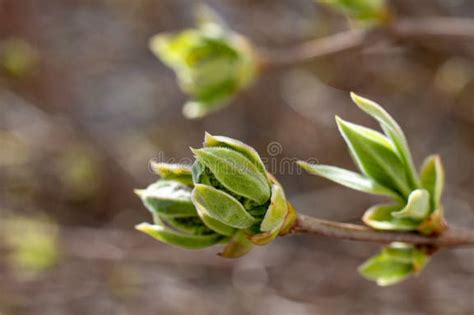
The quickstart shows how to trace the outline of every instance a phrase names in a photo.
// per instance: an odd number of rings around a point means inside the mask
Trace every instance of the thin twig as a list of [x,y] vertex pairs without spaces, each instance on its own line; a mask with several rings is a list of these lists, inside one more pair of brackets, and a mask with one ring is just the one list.
[[406,18],[395,21],[391,24],[382,27],[369,30],[365,29],[355,29],[342,32],[308,41],[290,48],[264,49],[259,49],[258,54],[260,58],[263,69],[286,67],[298,64],[309,62],[324,57],[326,57],[353,50],[359,50],[370,45],[383,38],[385,39],[418,40],[424,38],[436,38],[446,40],[455,39],[474,40],[474,19],[467,18],[447,17],[433,17],[431,18]]
[[291,48],[275,49],[262,49],[258,52],[261,59],[262,66],[264,69],[268,68],[283,67],[305,62],[322,57],[333,55],[350,50],[357,49],[366,44],[369,31],[362,29],[355,29],[320,38],[306,42]]
[[451,228],[447,230],[439,236],[433,237],[429,237],[407,232],[387,232],[377,231],[361,225],[344,223],[337,222],[319,219],[300,214],[296,223],[291,233],[302,234],[315,234],[334,238],[367,242],[382,243],[401,242],[419,245],[429,245],[435,247],[474,246],[474,231],[456,228]]
[[431,37],[441,38],[445,40],[454,39],[452,40],[467,39],[474,40],[474,19],[469,18],[449,17],[432,17],[430,18],[402,19],[393,24],[391,28],[395,35],[406,39],[411,38],[416,38],[414,39]]

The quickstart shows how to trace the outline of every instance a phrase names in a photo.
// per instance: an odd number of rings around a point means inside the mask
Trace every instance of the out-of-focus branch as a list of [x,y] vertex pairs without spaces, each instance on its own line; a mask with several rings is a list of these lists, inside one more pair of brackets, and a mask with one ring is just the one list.
[[447,17],[433,17],[431,18],[401,19],[392,25],[391,29],[396,36],[406,39],[434,38],[433,37],[445,40],[451,40],[467,39],[474,40],[474,19],[469,18]]
[[438,248],[443,247],[470,246],[474,246],[474,231],[456,228],[451,228],[440,235],[435,237],[429,237],[407,232],[385,232],[377,231],[361,225],[344,223],[337,222],[319,219],[300,214],[291,233],[300,234],[315,234],[334,238],[367,242],[382,243],[401,242],[419,245],[426,245]]
[[365,29],[358,29],[350,30],[305,42],[289,48],[267,49],[260,49],[258,54],[260,58],[263,69],[286,67],[293,65],[312,61],[318,58],[332,56],[344,52],[352,50],[359,50],[375,42],[380,39],[392,39],[408,41],[428,38],[432,39],[451,40],[467,39],[474,40],[474,19],[467,18],[445,17],[434,17],[430,18],[407,18],[394,21],[393,23],[384,27],[369,30]]
[[271,49],[262,49],[258,52],[261,59],[262,67],[265,69],[269,68],[290,66],[296,64],[307,62],[321,57],[333,55],[350,50],[359,49],[368,42],[368,35],[369,31],[362,29],[355,29],[320,38],[306,42],[290,48]]

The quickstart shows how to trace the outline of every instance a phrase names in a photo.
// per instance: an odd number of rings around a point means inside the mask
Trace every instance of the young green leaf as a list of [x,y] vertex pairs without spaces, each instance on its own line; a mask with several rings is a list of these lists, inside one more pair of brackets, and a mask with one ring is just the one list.
[[429,215],[430,211],[430,196],[427,190],[423,189],[417,189],[412,192],[409,196],[408,201],[405,207],[401,210],[397,212],[393,212],[392,216],[396,218],[406,218],[411,219],[415,221],[421,221],[425,219]]
[[336,116],[336,120],[340,131],[348,146],[356,162],[363,173],[381,185],[391,190],[396,191],[406,198],[411,190],[407,179],[404,165],[396,153],[392,142],[381,134],[371,129],[345,121]]
[[238,140],[227,137],[221,136],[214,136],[206,132],[205,134],[204,147],[226,147],[234,150],[242,154],[250,160],[259,170],[266,178],[267,173],[264,165],[259,155],[255,149],[248,145]]
[[191,191],[189,187],[175,181],[164,180],[160,180],[153,184],[152,184],[144,190],[135,190],[135,192],[141,199],[150,212],[165,216],[178,217],[196,216],[197,214],[196,210],[191,200]]
[[445,177],[444,170],[441,159],[438,155],[432,155],[427,158],[424,162],[420,172],[421,180],[421,185],[429,192],[431,199],[431,208],[434,212],[434,210],[440,208],[441,204],[441,197],[444,185]]
[[192,181],[192,177],[191,166],[187,165],[179,164],[174,164],[151,161],[150,165],[153,171],[157,174],[163,179],[177,181],[185,185],[191,186],[193,182]]
[[217,147],[208,147],[200,149],[192,149],[198,161],[208,167],[219,182],[226,188],[237,195],[245,197],[254,201],[258,204],[263,204],[270,199],[270,186],[267,177],[260,172],[257,168],[250,160],[240,153],[227,148]]
[[199,235],[203,235],[208,234],[212,231],[204,225],[200,218],[196,216],[191,217],[161,217],[159,222],[154,225],[165,225],[173,229],[178,232],[181,232],[186,234]]
[[376,205],[368,209],[364,214],[362,219],[365,224],[375,229],[383,230],[406,231],[413,231],[417,229],[419,222],[408,218],[397,218],[392,215],[400,210],[402,208],[398,205],[386,204]]
[[418,187],[419,180],[408,145],[408,143],[402,129],[394,119],[390,116],[386,110],[376,103],[370,100],[357,95],[351,91],[351,98],[358,107],[378,121],[385,133],[392,141],[397,151],[407,168],[407,174],[413,188]]
[[372,257],[359,267],[360,274],[369,280],[376,281],[378,285],[383,286],[391,285],[399,282],[411,275],[420,272],[424,267],[428,261],[428,256],[423,250],[419,249],[412,245],[401,243],[393,243],[383,248],[383,249],[379,254]]
[[134,227],[137,228],[136,229],[149,235],[154,238],[167,244],[185,248],[188,249],[200,249],[212,246],[222,241],[224,237],[220,235],[216,234],[206,235],[192,235],[180,233],[172,230],[162,225],[154,225],[147,223],[142,223]]
[[258,233],[249,237],[252,242],[257,245],[265,245],[271,242],[275,238],[277,237],[280,232],[281,228],[285,222],[288,212],[288,205],[283,190],[279,184],[274,184],[272,187],[272,193],[271,202],[260,225],[260,229],[263,233]]
[[304,161],[298,161],[298,165],[311,174],[317,175],[325,178],[352,189],[372,194],[379,195],[398,197],[397,193],[385,187],[378,184],[378,183],[367,177],[351,171],[332,166],[311,164]]
[[209,215],[208,214],[202,207],[198,206],[197,209],[198,214],[203,223],[210,229],[214,231],[219,234],[227,236],[231,236],[235,233],[236,229],[223,223],[216,219],[215,219]]
[[199,210],[213,218],[231,227],[242,229],[249,227],[255,223],[255,218],[248,214],[244,207],[233,197],[226,193],[209,186],[200,184],[195,184],[195,187],[192,193],[192,199],[194,204]]
[[386,286],[394,284],[399,282],[403,280],[409,276],[413,273],[413,269],[410,263],[405,263],[390,259],[382,255],[378,255],[371,258],[359,267],[359,273],[364,277],[369,280],[375,281],[380,286]]
[[284,192],[280,185],[274,184],[272,187],[272,192],[271,201],[260,227],[261,231],[266,232],[277,230],[281,227],[284,221],[288,211],[288,208]]

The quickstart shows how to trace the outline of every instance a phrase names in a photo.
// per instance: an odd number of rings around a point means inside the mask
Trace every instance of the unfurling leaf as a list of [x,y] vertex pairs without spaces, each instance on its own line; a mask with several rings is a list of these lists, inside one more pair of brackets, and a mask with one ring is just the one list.
[[444,170],[441,159],[438,155],[432,155],[427,158],[424,162],[420,172],[421,180],[421,186],[429,192],[431,200],[431,208],[436,209],[440,208],[441,204],[441,198],[444,186],[445,177]]
[[379,122],[387,137],[389,137],[393,143],[399,156],[406,166],[407,174],[412,186],[414,187],[418,185],[419,180],[411,155],[406,138],[401,128],[395,120],[378,104],[368,99],[361,97],[351,91],[351,97],[355,104],[361,109]]
[[211,217],[227,225],[235,228],[244,229],[249,227],[255,223],[255,218],[251,216],[239,202],[233,197],[225,193],[210,186],[200,184],[196,184],[192,194],[192,199],[195,206]]
[[219,234],[227,236],[231,236],[235,233],[236,229],[231,226],[227,225],[216,219],[210,216],[206,211],[206,210],[199,206],[196,207],[199,216],[202,221],[204,224],[206,226]]
[[220,147],[207,147],[205,148],[192,150],[195,155],[197,160],[208,168],[220,183],[231,192],[254,201],[259,205],[264,204],[270,197],[270,188],[267,177],[263,175],[253,163],[242,154],[231,149]]
[[283,189],[279,185],[275,184],[272,187],[272,193],[271,202],[262,221],[260,228],[262,232],[268,232],[274,230],[278,230],[283,224],[288,211],[288,207],[284,193]]
[[425,219],[429,215],[430,211],[430,197],[428,192],[424,189],[416,189],[409,195],[407,204],[404,208],[397,212],[393,212],[392,215],[396,218],[406,218],[411,219],[415,221],[421,221]]
[[134,190],[143,202],[150,212],[166,216],[177,217],[196,216],[197,214],[194,206],[191,201],[191,189],[187,186],[184,185],[179,182],[167,180],[161,180],[151,185],[146,190]]
[[336,117],[336,119],[339,129],[347,144],[351,153],[362,172],[367,176],[371,178],[379,184],[403,196],[408,196],[410,191],[410,187],[407,179],[404,165],[395,151],[393,143],[383,135],[371,129],[348,122]]
[[240,153],[249,159],[251,163],[253,163],[264,177],[267,177],[267,173],[264,165],[259,155],[255,149],[248,145],[238,140],[227,137],[221,136],[214,136],[206,132],[205,134],[204,147],[225,147],[236,151]]
[[251,236],[249,238],[254,244],[259,245],[265,245],[269,243],[278,236],[285,221],[287,217],[288,211],[288,205],[283,190],[279,184],[275,183],[272,187],[272,195],[270,204],[260,225],[260,229],[261,233],[258,233]]
[[151,166],[152,170],[163,179],[168,180],[173,180],[181,183],[188,186],[192,186],[192,173],[191,166],[188,165],[164,163],[152,161]]
[[189,249],[200,249],[208,247],[217,244],[223,240],[223,236],[217,234],[205,235],[195,235],[180,233],[172,230],[163,225],[152,225],[148,223],[141,223],[134,228],[149,235],[154,238],[163,242],[167,244],[181,247]]
[[399,205],[389,204],[383,204],[381,205],[376,205],[368,209],[364,214],[362,219],[365,224],[375,229],[383,230],[406,231],[413,231],[417,229],[419,222],[408,218],[397,218],[392,214],[399,212],[403,208]]
[[369,280],[377,281],[375,282],[381,286],[388,286],[399,282],[405,279],[412,274],[416,274],[422,270],[428,261],[429,257],[423,250],[411,245],[400,243],[392,243],[391,245],[384,247],[380,254],[372,257],[359,267],[360,274]]

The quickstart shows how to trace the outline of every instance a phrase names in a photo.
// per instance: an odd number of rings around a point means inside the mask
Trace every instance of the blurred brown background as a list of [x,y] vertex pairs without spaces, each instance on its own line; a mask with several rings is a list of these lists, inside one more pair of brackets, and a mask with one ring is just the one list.
[[[276,314],[474,314],[474,250],[454,249],[437,254],[420,277],[383,290],[358,276],[356,267],[377,250],[379,246],[308,236],[293,236],[280,239],[233,262],[216,256],[217,248],[197,253],[166,246],[133,230],[133,225],[151,219],[131,189],[144,187],[157,178],[146,167],[150,158],[191,158],[188,146],[200,146],[204,131],[237,138],[257,148],[264,158],[317,158],[320,162],[354,168],[335,126],[334,115],[375,127],[375,123],[352,105],[347,92],[352,90],[382,103],[405,129],[418,166],[425,156],[436,151],[442,155],[447,171],[447,189],[444,202],[450,224],[474,228],[474,103],[474,41],[463,38],[447,39],[421,38],[407,42],[384,41],[360,51],[348,52],[295,67],[266,73],[226,109],[196,122],[183,119],[180,106],[186,99],[177,86],[173,73],[151,55],[147,47],[150,35],[193,26],[192,7],[196,1],[176,0],[0,0],[0,314]],[[207,1],[232,27],[262,47],[286,47],[348,28],[345,18],[308,0]],[[303,213],[341,221],[357,221],[366,208],[378,199],[346,189],[311,175],[277,174],[297,208]],[[474,16],[474,0],[398,0],[389,2],[398,16]],[[276,140],[284,150],[273,157],[266,147]]]

